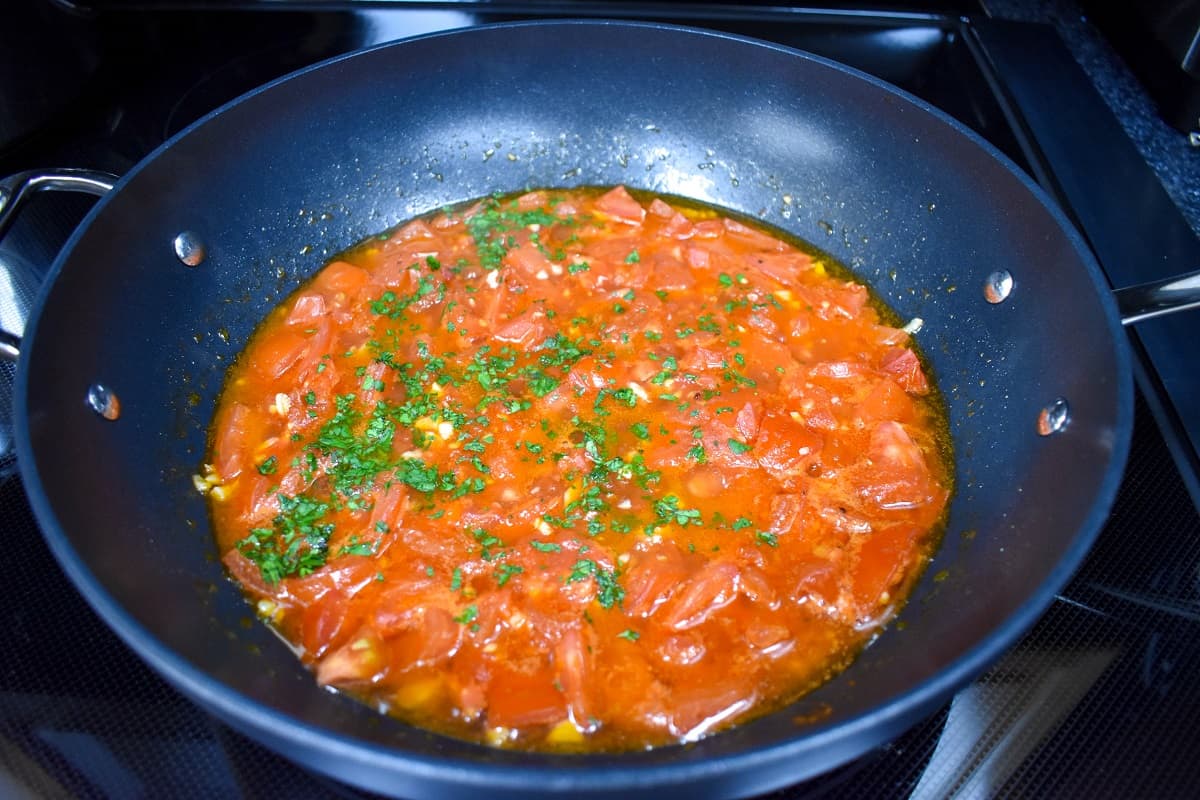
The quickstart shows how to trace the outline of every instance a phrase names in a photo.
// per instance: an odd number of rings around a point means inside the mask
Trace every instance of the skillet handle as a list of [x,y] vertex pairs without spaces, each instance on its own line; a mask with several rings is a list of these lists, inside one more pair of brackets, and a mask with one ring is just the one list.
[[1124,288],[1114,292],[1123,325],[1128,325],[1163,315],[1200,307],[1200,271],[1183,275]]
[[[110,173],[92,170],[63,168],[59,169],[35,170],[18,173],[0,180],[0,239],[7,232],[21,206],[36,193],[49,190],[79,192],[100,196],[112,189],[118,178]],[[14,333],[0,329],[0,361],[15,361],[19,355],[20,337]]]

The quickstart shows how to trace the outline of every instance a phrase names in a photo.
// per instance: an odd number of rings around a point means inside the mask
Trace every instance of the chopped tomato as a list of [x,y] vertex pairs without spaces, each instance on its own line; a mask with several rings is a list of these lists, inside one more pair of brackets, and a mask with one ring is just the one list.
[[911,349],[896,347],[889,350],[884,354],[879,367],[881,371],[893,375],[901,387],[914,394],[921,395],[928,393],[929,387],[919,360],[916,355]]
[[365,242],[332,261],[265,321],[229,374],[198,488],[209,494],[222,562],[323,684],[443,733],[504,747],[573,751],[634,749],[696,739],[744,720],[813,687],[844,666],[894,612],[930,555],[950,492],[941,407],[909,334],[887,325],[862,284],[832,277],[838,268],[766,229],[703,208],[615,189],[538,190],[436,211]]
[[383,651],[383,644],[373,632],[368,629],[361,629],[348,642],[318,661],[316,670],[318,682],[323,685],[343,686],[368,683],[382,671],[386,671],[388,664]]
[[676,595],[664,610],[661,623],[673,630],[686,630],[701,625],[713,614],[731,603],[736,599],[739,582],[739,572],[736,566],[727,562],[714,561],[709,563],[684,583]]
[[595,203],[596,209],[616,219],[633,224],[641,223],[645,217],[645,210],[628,192],[623,186],[618,186],[600,197]]
[[217,474],[221,480],[227,482],[236,479],[241,473],[245,465],[246,449],[249,442],[262,435],[261,422],[254,417],[248,407],[238,402],[230,405],[220,421],[212,452],[212,460]]

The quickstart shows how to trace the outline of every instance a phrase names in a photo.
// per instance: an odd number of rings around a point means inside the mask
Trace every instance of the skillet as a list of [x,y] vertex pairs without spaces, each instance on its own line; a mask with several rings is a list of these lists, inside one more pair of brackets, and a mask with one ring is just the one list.
[[[1128,450],[1132,413],[1130,359],[1116,304],[1079,235],[1038,188],[993,148],[940,112],[872,78],[812,55],[724,34],[637,23],[557,22],[492,26],[407,40],[325,62],[251,93],[190,126],[122,177],[89,214],[56,260],[20,344],[16,412],[19,467],[39,524],[66,573],[117,634],[179,690],[227,723],[307,767],[375,792],[406,797],[524,797],[556,790],[591,795],[729,797],[761,792],[826,771],[901,733],[986,667],[1036,620],[1082,559],[1108,512]],[[687,197],[751,215],[815,243],[851,267],[903,316],[925,320],[918,337],[946,394],[958,459],[947,539],[901,619],[840,676],[792,707],[689,746],[612,755],[552,756],[497,751],[425,733],[319,689],[285,646],[261,625],[241,626],[251,610],[222,571],[191,476],[205,453],[205,431],[225,370],[264,313],[336,252],[417,213],[495,191],[614,183]],[[103,191],[102,175],[14,178],[4,213],[41,184]],[[1161,291],[1142,304],[1163,310]]]

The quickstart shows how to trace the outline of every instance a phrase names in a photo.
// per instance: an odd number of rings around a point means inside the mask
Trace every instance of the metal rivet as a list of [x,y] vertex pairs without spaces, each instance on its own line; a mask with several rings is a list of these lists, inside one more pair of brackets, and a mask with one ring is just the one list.
[[206,256],[206,248],[195,232],[185,231],[176,236],[173,241],[174,252],[179,260],[185,265],[194,267],[203,262]]
[[1043,436],[1048,436],[1060,432],[1066,428],[1070,420],[1070,413],[1069,406],[1066,400],[1060,397],[1042,409],[1038,416],[1037,425],[1038,433]]
[[116,420],[120,414],[120,402],[116,394],[104,386],[98,383],[90,386],[87,393],[86,402],[93,411],[104,418],[110,420]]
[[999,270],[990,274],[985,281],[984,290],[985,299],[992,304],[997,304],[1006,300],[1011,293],[1014,286],[1013,276],[1006,270]]

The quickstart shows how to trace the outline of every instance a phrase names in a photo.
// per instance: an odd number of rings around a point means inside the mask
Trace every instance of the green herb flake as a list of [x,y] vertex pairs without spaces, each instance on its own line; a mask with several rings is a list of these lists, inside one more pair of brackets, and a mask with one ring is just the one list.
[[346,544],[339,548],[338,556],[351,555],[369,556],[374,554],[374,543],[361,541],[357,535],[352,535],[349,539]]
[[503,586],[514,576],[524,572],[524,568],[520,566],[511,564],[503,564],[494,571],[498,586]]
[[621,603],[625,595],[625,590],[618,583],[616,573],[602,568],[590,559],[578,559],[566,580],[569,583],[585,580],[590,577],[595,579],[597,587],[597,599],[601,606],[607,609]]
[[272,527],[251,528],[248,536],[236,543],[238,550],[258,567],[265,582],[273,585],[290,576],[306,576],[326,563],[328,543],[334,529],[333,523],[323,523],[322,519],[330,509],[330,504],[302,495],[291,497],[278,494],[280,512],[272,519]]
[[453,620],[461,624],[466,624],[474,622],[478,617],[478,610],[475,604],[467,606],[460,615],[454,617]]

